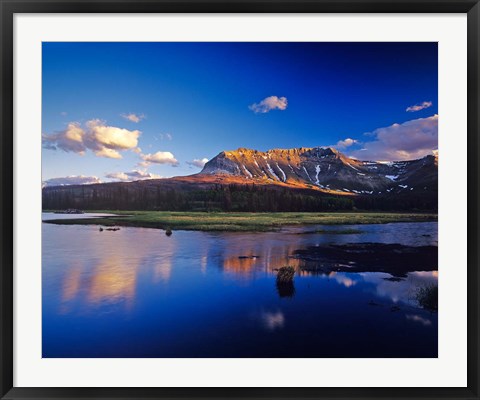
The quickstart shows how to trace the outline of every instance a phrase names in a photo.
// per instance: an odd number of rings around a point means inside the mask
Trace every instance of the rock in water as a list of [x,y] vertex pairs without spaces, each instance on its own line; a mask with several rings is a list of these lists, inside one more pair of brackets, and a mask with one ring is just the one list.
[[293,297],[295,293],[295,289],[293,281],[295,271],[294,267],[289,266],[285,266],[278,269],[277,277],[276,282],[277,291],[280,297]]
[[282,283],[289,283],[293,281],[295,270],[293,267],[289,266],[285,266],[278,269],[277,278],[277,282]]

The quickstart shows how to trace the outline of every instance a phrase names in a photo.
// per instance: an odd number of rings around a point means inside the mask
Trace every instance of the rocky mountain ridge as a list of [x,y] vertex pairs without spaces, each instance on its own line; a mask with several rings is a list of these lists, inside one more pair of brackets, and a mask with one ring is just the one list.
[[429,155],[417,160],[392,162],[362,161],[351,158],[331,148],[317,148],[277,149],[264,152],[242,148],[234,151],[223,151],[207,163],[200,173],[186,176],[125,182],[95,183],[97,184],[46,187],[42,189],[42,208],[52,210],[65,210],[71,208],[86,210],[148,210],[193,211],[306,212],[363,210],[384,211],[420,211],[435,212],[438,208],[438,155]]
[[252,149],[240,148],[234,151],[223,151],[207,163],[198,175],[203,176],[211,175],[221,177],[226,181],[232,178],[243,178],[245,183],[276,184],[284,186],[303,187],[336,194],[355,195],[378,195],[390,193],[411,192],[428,192],[437,191],[438,185],[438,153],[432,154],[417,160],[392,162],[372,161],[361,161],[347,156],[335,149],[327,147],[316,147],[312,148],[276,149],[263,152]]

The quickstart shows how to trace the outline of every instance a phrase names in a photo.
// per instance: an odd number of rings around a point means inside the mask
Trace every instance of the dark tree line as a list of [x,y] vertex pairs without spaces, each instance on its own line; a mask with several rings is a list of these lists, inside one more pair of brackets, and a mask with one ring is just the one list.
[[329,195],[312,190],[276,188],[254,185],[216,185],[207,189],[177,188],[172,186],[152,185],[143,182],[134,185],[117,184],[44,188],[43,193],[43,209],[60,209],[77,208],[87,210],[95,209],[184,211],[226,211],[249,212],[305,212],[363,210],[419,210],[436,211],[437,204],[435,196],[410,196],[403,198],[399,196],[365,196],[353,197]]

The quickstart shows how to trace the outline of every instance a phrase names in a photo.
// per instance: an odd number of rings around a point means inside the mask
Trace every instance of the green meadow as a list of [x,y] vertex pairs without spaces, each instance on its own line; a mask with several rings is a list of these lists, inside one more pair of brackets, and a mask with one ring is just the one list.
[[330,225],[381,224],[397,222],[416,222],[437,221],[437,214],[417,213],[375,213],[371,212],[333,213],[262,213],[192,212],[144,211],[110,211],[92,211],[90,212],[112,213],[116,216],[88,219],[80,217],[73,219],[56,219],[53,215],[50,220],[44,222],[66,225],[90,225],[140,227],[161,229],[184,230],[217,231],[268,231],[277,230],[283,226],[295,226],[321,224]]

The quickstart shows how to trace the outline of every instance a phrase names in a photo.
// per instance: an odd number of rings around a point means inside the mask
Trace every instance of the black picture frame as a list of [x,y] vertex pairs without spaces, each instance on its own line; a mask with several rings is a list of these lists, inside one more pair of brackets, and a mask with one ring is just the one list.
[[[76,1],[58,0],[22,1],[0,0],[1,42],[1,105],[0,109],[1,131],[1,150],[0,154],[1,176],[0,186],[1,222],[0,252],[1,256],[0,331],[1,370],[0,379],[0,394],[2,399],[80,399],[89,398],[98,399],[129,398],[133,399],[216,398],[257,399],[307,398],[330,399],[359,399],[363,398],[390,399],[479,399],[479,303],[480,297],[478,245],[479,211],[479,158],[480,150],[478,136],[480,131],[479,118],[479,73],[479,31],[480,9],[479,0],[324,0],[280,1],[236,0],[202,1],[164,0]],[[468,126],[468,258],[468,365],[467,388],[298,388],[122,388],[54,388],[13,387],[13,270],[14,266],[13,251],[13,210],[15,206],[13,196],[13,38],[13,18],[16,13],[174,13],[355,13],[467,13],[468,29]]]

